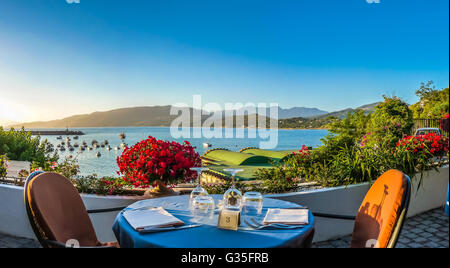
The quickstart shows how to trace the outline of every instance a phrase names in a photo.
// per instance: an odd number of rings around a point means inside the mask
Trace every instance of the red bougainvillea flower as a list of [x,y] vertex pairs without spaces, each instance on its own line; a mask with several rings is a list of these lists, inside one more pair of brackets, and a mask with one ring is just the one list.
[[125,148],[121,156],[117,158],[117,162],[119,169],[118,174],[126,181],[137,187],[146,188],[150,186],[155,186],[159,183],[168,186],[172,186],[178,183],[192,181],[196,176],[196,172],[190,170],[191,167],[200,166],[201,162],[200,156],[195,149],[190,143],[186,141],[182,144],[172,141],[163,141],[150,136],[148,139],[139,142],[131,147]]
[[304,156],[302,157],[306,157],[310,156],[310,152],[307,146],[303,145],[302,144],[302,148],[299,151],[298,155],[301,157]]
[[425,135],[415,136],[416,137],[410,136],[405,137],[396,143],[396,147],[397,145],[397,150],[402,150],[411,151],[418,154],[430,152],[429,153],[435,156],[441,156],[449,151],[449,140],[442,135],[438,135],[435,133],[429,133]]

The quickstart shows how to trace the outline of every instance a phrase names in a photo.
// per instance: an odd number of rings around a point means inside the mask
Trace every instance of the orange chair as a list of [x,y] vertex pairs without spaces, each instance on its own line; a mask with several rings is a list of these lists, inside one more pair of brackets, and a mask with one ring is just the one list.
[[397,170],[389,170],[377,179],[371,187],[365,197],[356,217],[335,215],[318,213],[314,213],[315,217],[355,220],[354,228],[350,248],[369,248],[373,247],[380,248],[394,248],[399,236],[408,210],[411,192],[411,182],[408,176]]
[[78,192],[69,180],[60,174],[52,173],[37,172],[30,175],[26,182],[24,190],[24,198],[26,210],[32,228],[41,245],[45,248],[56,248],[73,247],[112,248],[119,247],[118,243],[114,242],[110,243],[102,243],[98,241],[94,228],[81,198]]

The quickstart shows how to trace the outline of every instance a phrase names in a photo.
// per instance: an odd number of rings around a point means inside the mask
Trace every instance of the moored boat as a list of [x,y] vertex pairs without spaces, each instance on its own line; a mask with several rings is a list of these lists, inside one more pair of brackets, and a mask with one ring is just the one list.
[[203,143],[203,147],[206,148],[208,148],[212,146],[212,144],[210,143]]

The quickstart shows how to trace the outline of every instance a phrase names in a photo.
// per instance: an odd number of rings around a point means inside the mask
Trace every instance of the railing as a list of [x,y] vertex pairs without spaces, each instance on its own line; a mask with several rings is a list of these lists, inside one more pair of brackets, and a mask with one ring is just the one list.
[[450,135],[449,134],[449,119],[432,119],[428,118],[430,119],[414,119],[413,135],[417,129],[420,128],[436,128],[440,129],[441,133],[446,136]]

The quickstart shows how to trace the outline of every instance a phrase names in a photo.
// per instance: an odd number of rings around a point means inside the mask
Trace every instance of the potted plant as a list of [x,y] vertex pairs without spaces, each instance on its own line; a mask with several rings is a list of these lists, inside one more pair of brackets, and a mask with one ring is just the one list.
[[174,194],[172,187],[181,182],[188,182],[196,178],[196,171],[190,170],[190,167],[201,166],[201,158],[190,143],[186,141],[182,144],[174,142],[159,140],[151,136],[147,139],[139,142],[131,147],[125,148],[121,156],[117,158],[117,162],[119,169],[118,174],[126,181],[139,188],[148,188],[153,185],[153,189],[147,191],[146,195],[151,197]]

